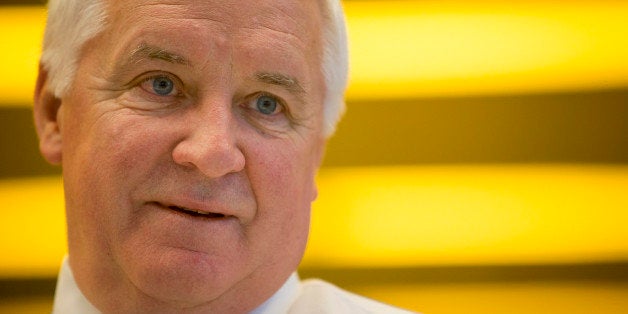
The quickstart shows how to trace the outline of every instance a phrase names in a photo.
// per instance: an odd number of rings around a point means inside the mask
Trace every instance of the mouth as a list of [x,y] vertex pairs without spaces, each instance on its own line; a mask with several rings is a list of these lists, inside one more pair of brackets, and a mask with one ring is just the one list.
[[223,214],[218,213],[206,212],[194,209],[186,208],[187,207],[173,206],[166,206],[166,208],[176,212],[194,217],[213,219],[225,218],[226,216]]

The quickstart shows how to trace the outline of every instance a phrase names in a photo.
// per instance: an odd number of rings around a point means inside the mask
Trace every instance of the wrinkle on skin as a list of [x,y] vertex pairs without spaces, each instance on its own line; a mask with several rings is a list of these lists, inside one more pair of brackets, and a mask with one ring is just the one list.
[[254,26],[244,26],[240,27],[244,30],[261,31],[269,31],[283,35],[287,35],[293,39],[297,42],[301,42],[302,40],[296,35],[290,32],[287,32],[264,25],[258,25]]

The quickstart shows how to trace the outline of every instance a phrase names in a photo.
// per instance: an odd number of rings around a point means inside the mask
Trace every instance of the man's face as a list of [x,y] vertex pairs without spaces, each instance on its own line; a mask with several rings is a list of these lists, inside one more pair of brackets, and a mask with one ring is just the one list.
[[308,233],[310,204],[316,196],[314,176],[322,155],[324,140],[321,130],[324,89],[321,71],[321,19],[317,1],[279,1],[275,0],[165,1],[110,1],[106,30],[85,45],[73,86],[61,103],[57,117],[60,137],[67,210],[70,262],[79,287],[96,306],[109,311],[183,309],[191,310],[226,309],[235,312],[249,310],[270,296],[294,270],[302,257]]

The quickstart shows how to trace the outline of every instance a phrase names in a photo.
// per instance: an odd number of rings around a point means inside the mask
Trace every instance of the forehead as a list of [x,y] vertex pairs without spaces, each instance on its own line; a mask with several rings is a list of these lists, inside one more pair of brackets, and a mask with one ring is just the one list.
[[184,56],[191,61],[194,69],[209,64],[224,64],[229,58],[230,66],[250,67],[246,71],[260,70],[251,67],[276,67],[272,71],[285,72],[300,79],[319,81],[322,50],[321,39],[322,12],[318,1],[306,0],[135,0],[129,1],[109,0],[107,9],[108,39],[103,43],[114,50],[102,53],[113,59],[104,62],[111,65],[119,62],[139,47],[146,44],[163,48]]
[[161,21],[174,20],[180,23],[198,24],[211,23],[218,28],[222,26],[224,31],[233,31],[247,29],[251,30],[264,29],[293,35],[304,40],[311,39],[313,30],[318,30],[321,26],[321,8],[318,1],[306,0],[168,0],[108,0],[109,23],[115,24],[136,24],[142,21]]

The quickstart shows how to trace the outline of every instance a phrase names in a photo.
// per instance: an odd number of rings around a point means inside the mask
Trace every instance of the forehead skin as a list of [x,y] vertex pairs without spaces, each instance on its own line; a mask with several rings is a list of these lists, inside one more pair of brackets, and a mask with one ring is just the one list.
[[[116,49],[108,56],[113,59],[106,63],[112,66],[122,63],[128,56],[129,52],[148,42],[159,47],[176,47],[174,52],[179,53],[192,61],[190,67],[197,72],[214,71],[218,67],[227,72],[236,72],[233,66],[241,66],[244,59],[259,58],[250,63],[256,67],[265,66],[290,74],[304,84],[306,90],[313,85],[322,85],[321,60],[322,51],[320,33],[322,18],[312,18],[312,12],[321,12],[318,1],[305,0],[301,1],[270,0],[252,1],[212,1],[211,6],[205,1],[171,1],[142,0],[138,1],[109,1],[107,26],[109,25],[107,32],[116,37]],[[279,54],[282,59],[271,59]],[[177,36],[167,36],[164,31]],[[121,40],[119,34],[126,34]],[[116,69],[106,69],[110,72]]]

